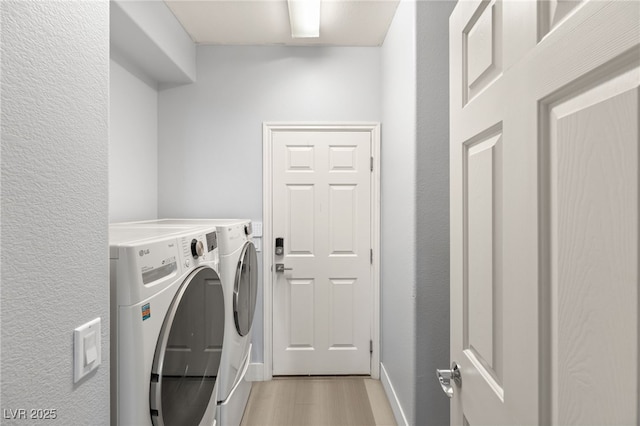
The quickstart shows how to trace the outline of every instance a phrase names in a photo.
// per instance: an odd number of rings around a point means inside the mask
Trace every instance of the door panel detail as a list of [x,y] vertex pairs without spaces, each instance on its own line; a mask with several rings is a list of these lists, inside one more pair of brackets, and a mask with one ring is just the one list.
[[[602,83],[583,93],[565,98],[548,107],[547,151],[549,194],[549,285],[551,396],[551,419],[554,424],[631,424],[637,422],[638,369],[638,329],[621,324],[638,324],[639,192],[639,101],[640,67],[635,69]],[[604,371],[602,365],[625,365],[624,371]]]
[[287,302],[290,318],[288,322],[290,326],[289,337],[289,344],[287,349],[313,349],[314,343],[314,291],[315,283],[313,279],[288,279],[289,291],[289,299]]
[[496,381],[500,382],[502,374],[502,310],[502,283],[500,275],[501,265],[501,203],[502,135],[498,133],[485,139],[466,145],[466,254],[465,305],[465,349],[472,349],[474,356]]
[[354,340],[354,289],[357,279],[330,279],[329,287],[331,312],[330,319],[330,327],[329,350],[344,350],[355,349]]
[[540,40],[551,31],[577,7],[582,3],[582,0],[538,0],[539,38]]
[[356,155],[357,151],[357,146],[329,146],[329,170],[333,172],[340,171],[357,171],[357,159]]
[[313,164],[314,154],[314,150],[312,146],[295,146],[289,145],[287,148],[287,170],[290,172],[304,172],[313,171],[314,167]]
[[330,216],[329,220],[330,238],[330,256],[356,255],[357,235],[357,226],[356,221],[358,217],[357,203],[358,191],[357,185],[329,185],[329,202]]
[[501,0],[485,1],[480,2],[476,11],[463,31],[463,50],[465,69],[463,76],[464,97],[463,104],[467,103],[492,82],[502,72],[502,50],[501,35],[502,25]]
[[500,403],[504,403],[504,390],[501,383],[498,380],[495,371],[473,347],[468,348],[464,353],[468,360],[473,366],[476,371],[478,372],[481,379],[488,386],[487,388],[492,390],[497,398],[498,398]]
[[288,185],[287,190],[288,194],[287,207],[288,230],[285,239],[290,242],[286,249],[289,255],[313,255],[314,251],[314,234],[315,212],[315,190],[314,185]]

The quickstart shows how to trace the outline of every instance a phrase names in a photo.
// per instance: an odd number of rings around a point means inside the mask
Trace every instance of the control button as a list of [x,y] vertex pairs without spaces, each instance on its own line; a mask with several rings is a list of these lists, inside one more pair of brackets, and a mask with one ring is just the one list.
[[185,261],[185,267],[188,267],[186,268],[190,267],[190,261],[191,260],[187,259]]
[[204,245],[202,242],[195,239],[194,238],[191,242],[191,252],[193,256],[193,257],[197,259],[198,257],[203,255],[205,250]]

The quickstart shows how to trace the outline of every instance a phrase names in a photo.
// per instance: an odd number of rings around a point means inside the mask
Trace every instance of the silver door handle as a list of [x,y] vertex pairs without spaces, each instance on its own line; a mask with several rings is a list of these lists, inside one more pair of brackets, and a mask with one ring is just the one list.
[[285,268],[285,265],[282,263],[277,263],[275,264],[276,268],[276,272],[283,272],[289,270],[293,270],[293,268]]
[[456,362],[454,361],[451,366],[451,370],[443,370],[437,369],[436,371],[438,379],[443,391],[447,396],[452,399],[454,390],[451,381],[452,378],[457,386],[461,386],[462,382],[460,369]]

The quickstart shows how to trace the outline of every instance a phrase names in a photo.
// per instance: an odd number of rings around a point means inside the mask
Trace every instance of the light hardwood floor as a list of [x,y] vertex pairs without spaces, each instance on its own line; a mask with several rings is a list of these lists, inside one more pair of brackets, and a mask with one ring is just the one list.
[[389,402],[379,381],[361,377],[290,377],[286,378],[275,378],[271,381],[254,383],[242,421],[241,426],[260,426],[265,425],[276,426],[359,426],[396,425]]

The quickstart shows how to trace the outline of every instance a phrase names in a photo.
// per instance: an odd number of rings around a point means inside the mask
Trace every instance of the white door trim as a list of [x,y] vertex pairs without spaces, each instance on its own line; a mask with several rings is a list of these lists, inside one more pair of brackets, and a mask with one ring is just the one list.
[[263,283],[264,365],[264,371],[262,376],[264,380],[271,380],[273,369],[273,284],[274,274],[271,270],[273,259],[272,206],[272,133],[277,130],[328,130],[369,131],[371,135],[371,151],[373,158],[373,171],[371,175],[371,198],[372,202],[371,239],[373,254],[372,271],[373,299],[371,317],[371,337],[373,344],[373,349],[371,359],[371,378],[380,379],[380,307],[380,284],[379,275],[380,231],[380,124],[372,122],[305,123],[265,122],[263,126]]

